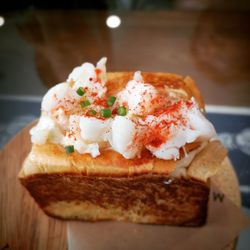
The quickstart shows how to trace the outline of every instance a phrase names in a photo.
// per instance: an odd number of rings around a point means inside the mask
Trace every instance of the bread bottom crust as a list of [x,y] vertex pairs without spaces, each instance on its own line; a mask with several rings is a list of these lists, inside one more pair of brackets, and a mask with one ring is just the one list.
[[103,177],[94,177],[78,174],[64,173],[62,174],[37,174],[30,176],[21,178],[21,182],[28,190],[45,213],[51,216],[63,219],[73,219],[90,221],[109,220],[129,221],[137,223],[163,224],[183,226],[200,226],[205,223],[207,214],[207,206],[209,194],[209,184],[191,179],[176,178],[171,180],[169,176],[153,175],[149,174],[125,178]]

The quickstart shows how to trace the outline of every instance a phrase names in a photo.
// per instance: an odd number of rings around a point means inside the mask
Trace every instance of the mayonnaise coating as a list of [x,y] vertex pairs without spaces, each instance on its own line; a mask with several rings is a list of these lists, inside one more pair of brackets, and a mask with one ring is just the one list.
[[104,96],[107,90],[105,86],[106,78],[106,64],[107,58],[103,57],[100,61],[97,62],[96,68],[93,64],[89,63],[85,63],[80,66],[75,68],[69,75],[67,81],[69,83],[73,81],[73,86],[71,87],[75,90],[76,90],[81,87],[84,89],[87,89],[86,94],[87,95],[89,99],[93,100],[93,94],[93,93],[97,94],[94,97],[98,97],[100,98]]
[[153,100],[158,97],[157,96],[157,91],[155,87],[149,84],[143,82],[143,79],[140,71],[136,71],[138,72],[135,72],[133,80],[130,80],[127,84],[124,90],[122,90],[119,94],[118,92],[117,98],[120,105],[124,105],[124,103],[128,105],[129,114],[142,115],[148,114],[152,112],[155,107],[154,103],[153,105]]
[[82,134],[80,126],[80,121],[82,117],[77,115],[71,115],[69,119],[69,129],[63,139],[63,143],[61,143],[65,146],[69,145],[73,145],[75,150],[81,154],[89,153],[92,157],[96,157],[100,154],[99,147],[98,143],[94,142],[95,143],[85,141],[83,137],[80,135]]
[[69,84],[67,83],[60,83],[54,86],[50,89],[48,91],[43,98],[41,106],[42,111],[50,112],[51,111],[57,107],[60,103],[60,101],[64,99],[64,100],[63,104],[66,105],[68,105],[67,104],[66,100],[70,100],[72,98],[70,94],[71,94],[71,90]]
[[129,118],[121,116],[116,116],[112,124],[110,143],[113,149],[123,155],[125,158],[130,159],[135,157],[138,153],[139,147],[135,147],[135,145],[133,145],[136,132],[136,127],[134,123]]
[[180,158],[180,149],[188,143],[192,143],[196,141],[203,141],[208,140],[216,137],[216,132],[213,126],[204,116],[199,109],[197,104],[194,98],[192,98],[188,105],[184,103],[174,112],[166,114],[164,114],[159,117],[149,116],[149,126],[154,127],[163,122],[168,125],[162,128],[162,132],[167,127],[167,135],[161,145],[156,147],[151,145],[146,145],[146,148],[152,152],[152,154],[159,158],[167,160],[173,159],[176,160]]
[[60,130],[53,119],[47,116],[41,116],[37,125],[30,130],[31,138],[32,143],[37,144],[45,144],[47,140],[51,141],[52,143],[59,144],[62,142],[63,136],[62,132]]
[[110,130],[110,126],[112,122],[112,119],[108,119],[104,120],[98,119],[94,117],[90,117],[82,116],[80,118],[79,126],[81,130],[81,136],[83,140],[87,141],[96,142],[100,142],[104,141],[104,142],[108,140],[108,134]]

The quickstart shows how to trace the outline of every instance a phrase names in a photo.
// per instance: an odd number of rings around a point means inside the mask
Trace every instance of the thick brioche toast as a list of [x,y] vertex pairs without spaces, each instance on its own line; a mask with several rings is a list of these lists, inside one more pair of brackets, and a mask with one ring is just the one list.
[[[204,146],[185,170],[184,175],[179,175],[177,171],[181,160],[164,160],[154,157],[147,151],[143,152],[141,158],[127,159],[113,150],[104,150],[99,157],[93,158],[88,154],[80,154],[76,152],[67,155],[62,146],[49,143],[42,145],[33,145],[30,153],[24,162],[23,167],[19,174],[19,178],[42,209],[48,214],[55,217],[65,219],[76,219],[93,221],[104,220],[120,220],[141,223],[163,224],[174,225],[197,226],[204,224],[206,219],[209,190],[209,178],[218,172],[227,153],[219,141],[211,141]],[[204,104],[201,95],[194,82],[190,77],[182,77],[177,75],[165,73],[147,73],[142,73],[144,81],[153,85],[163,93],[174,93],[173,98],[182,99],[189,99],[193,96],[197,101],[200,108],[204,110]],[[120,91],[132,77],[132,73],[128,72],[107,73],[107,82],[108,94],[113,95]]]

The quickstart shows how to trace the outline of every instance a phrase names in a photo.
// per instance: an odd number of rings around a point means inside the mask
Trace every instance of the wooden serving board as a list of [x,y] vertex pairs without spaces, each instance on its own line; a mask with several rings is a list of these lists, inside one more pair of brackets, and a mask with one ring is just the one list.
[[[29,132],[30,128],[34,125],[34,122],[25,128],[11,140],[0,154],[0,171],[1,175],[0,188],[0,249],[34,249],[38,250],[53,249],[67,249],[66,222],[51,218],[44,214],[43,212],[34,201],[24,187],[22,186],[17,177],[22,165],[22,163],[29,151],[31,146]],[[219,175],[221,187],[233,202],[240,205],[240,201],[239,190],[236,176],[232,167],[229,162],[224,166],[227,171],[222,171],[224,174]],[[224,249],[234,249],[235,241]]]
[[0,154],[0,173],[1,177],[0,186],[0,249],[34,249],[38,250],[53,249],[67,249],[66,222],[51,218],[45,215],[18,180],[17,176],[21,168],[22,163],[31,148],[29,132],[31,124],[25,128],[9,142]]

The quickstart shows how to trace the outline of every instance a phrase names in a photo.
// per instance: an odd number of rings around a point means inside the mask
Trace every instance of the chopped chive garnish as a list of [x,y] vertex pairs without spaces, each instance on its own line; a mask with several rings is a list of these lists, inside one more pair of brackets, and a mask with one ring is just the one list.
[[115,96],[109,96],[107,102],[108,107],[109,106],[113,106],[114,102],[115,104],[116,98]]
[[74,151],[74,146],[72,145],[68,145],[70,146],[66,146],[65,149],[67,154],[73,153]]
[[76,93],[80,96],[83,96],[85,94],[85,90],[81,87],[79,87],[76,92],[78,92]]
[[106,118],[111,117],[112,113],[110,109],[102,109],[101,112],[101,116]]
[[90,101],[88,100],[86,100],[80,103],[80,104],[82,108],[83,108],[90,105]]
[[125,116],[127,113],[127,111],[125,107],[124,106],[120,106],[117,110],[117,114],[121,116]]
[[97,114],[98,113],[94,110],[92,109],[87,112],[88,115],[92,115],[93,116]]

